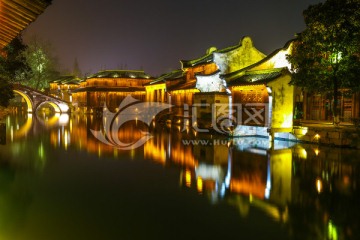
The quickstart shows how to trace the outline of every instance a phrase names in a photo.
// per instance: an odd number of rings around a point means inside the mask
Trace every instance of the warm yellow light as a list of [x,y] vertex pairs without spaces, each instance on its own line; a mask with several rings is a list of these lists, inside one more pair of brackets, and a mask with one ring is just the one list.
[[199,193],[202,193],[203,189],[203,181],[201,177],[198,177],[197,180],[197,189]]
[[318,156],[320,152],[320,150],[318,149],[314,149],[315,155]]
[[300,158],[305,159],[307,159],[307,151],[305,149],[301,149],[299,153]]
[[316,188],[318,193],[321,193],[322,192],[322,188],[323,188],[322,182],[320,178],[317,178],[316,183]]
[[191,185],[191,174],[190,170],[186,170],[185,173],[185,182],[187,187],[190,187]]
[[283,121],[281,125],[282,128],[288,128],[292,127],[293,115],[292,113],[288,114],[283,114]]
[[13,90],[14,92],[19,94],[20,95],[24,98],[27,105],[27,112],[32,112],[32,107],[33,105],[31,100],[28,96],[28,95],[25,94],[20,91],[16,90]]
[[69,115],[67,114],[63,114],[59,115],[61,114],[56,114],[59,122],[59,124],[64,125],[66,125],[69,121]]
[[64,145],[66,151],[69,143],[68,140],[68,132],[69,131],[65,130],[64,135]]
[[98,157],[101,157],[101,148],[99,144],[98,147]]
[[307,127],[303,127],[301,133],[302,135],[306,135],[307,131],[308,133],[308,128]]

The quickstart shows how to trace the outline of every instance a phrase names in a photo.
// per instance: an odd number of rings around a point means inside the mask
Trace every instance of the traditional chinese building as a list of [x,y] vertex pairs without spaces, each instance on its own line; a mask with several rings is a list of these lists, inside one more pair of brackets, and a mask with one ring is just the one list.
[[[201,106],[197,108],[198,119],[197,124],[204,126],[214,128],[218,131],[223,132],[228,130],[222,128],[226,127],[225,124],[229,127],[233,124],[230,116],[229,115],[231,111],[229,108],[232,103],[226,81],[221,76],[229,73],[238,71],[264,59],[266,56],[254,47],[251,37],[243,37],[240,42],[239,45],[231,47],[218,51],[214,49],[212,52],[212,56],[211,60],[217,67],[217,71],[212,72],[207,74],[201,73],[196,74],[196,86],[201,92],[195,94],[195,102]],[[223,105],[228,105],[227,110]],[[221,121],[223,120],[228,122]]]
[[291,132],[293,124],[294,100],[294,86],[290,85],[291,75],[288,69],[289,64],[285,56],[291,52],[291,41],[282,48],[275,51],[265,58],[249,66],[239,70],[222,76],[226,81],[231,93],[236,118],[238,125],[235,131],[234,135],[261,135],[268,136],[268,129],[271,133],[280,132]]
[[171,95],[169,91],[172,87],[173,86],[183,82],[184,80],[184,72],[180,69],[167,73],[162,75],[149,83],[145,85],[146,93],[146,101],[153,102],[165,102],[172,103]]
[[91,113],[97,110],[101,111],[105,105],[111,111],[117,110],[122,100],[129,95],[144,102],[146,98],[145,85],[154,79],[143,71],[125,70],[108,70],[106,71],[101,71],[89,77],[81,83],[79,88],[72,91],[73,103],[76,109],[87,113]]
[[[194,100],[195,93],[198,97],[203,92],[207,92],[203,96],[209,100],[218,101],[223,96],[226,91],[226,84],[224,80],[220,78],[220,74],[224,74],[229,72],[238,70],[257,62],[265,57],[265,55],[252,46],[252,40],[248,37],[244,37],[238,45],[219,50],[214,47],[209,48],[204,56],[191,60],[181,60],[181,69],[165,74],[156,79],[151,83],[146,85],[147,96],[146,100],[165,101],[173,105],[171,111],[172,115],[172,119],[176,123],[180,123],[186,118],[192,116],[192,107],[194,103],[202,102],[205,99]],[[220,97],[210,97],[209,92],[217,92]],[[221,100],[222,103],[229,103],[228,98],[225,102]],[[167,96],[163,95],[166,91]]]
[[[325,94],[319,94],[309,93],[305,91],[298,91],[296,98],[296,107],[297,113],[296,115],[297,119],[305,120],[326,121],[333,121],[333,114],[332,110],[333,102],[332,97]],[[360,93],[351,94],[351,95],[345,93],[344,91],[340,90],[340,95],[338,99],[338,105],[340,109],[340,120],[343,122],[352,122],[355,120],[360,118]]]
[[53,80],[49,83],[50,87],[49,94],[53,96],[57,97],[68,102],[72,102],[72,91],[76,89],[80,86],[81,79],[71,75],[66,75],[68,76],[61,76],[60,78]]

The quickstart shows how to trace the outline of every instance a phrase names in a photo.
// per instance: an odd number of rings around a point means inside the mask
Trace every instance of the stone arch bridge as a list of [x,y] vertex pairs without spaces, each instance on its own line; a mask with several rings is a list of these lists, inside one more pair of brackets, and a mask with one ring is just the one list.
[[22,96],[25,100],[27,105],[28,110],[26,111],[31,112],[36,112],[37,109],[44,104],[48,104],[52,106],[57,113],[65,113],[70,111],[70,109],[71,103],[55,97],[45,94],[42,92],[26,86],[19,84],[13,84],[13,91],[18,94]]

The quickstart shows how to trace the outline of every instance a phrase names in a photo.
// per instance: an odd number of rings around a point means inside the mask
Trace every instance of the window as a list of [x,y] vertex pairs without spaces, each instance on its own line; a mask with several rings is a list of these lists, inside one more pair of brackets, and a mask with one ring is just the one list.
[[201,108],[206,108],[207,101],[203,99],[201,101]]

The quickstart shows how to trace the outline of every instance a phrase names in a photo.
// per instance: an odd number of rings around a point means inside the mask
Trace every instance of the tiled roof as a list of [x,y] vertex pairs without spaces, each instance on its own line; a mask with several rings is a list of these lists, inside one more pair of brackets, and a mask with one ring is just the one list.
[[279,69],[273,69],[269,70],[257,71],[244,72],[244,74],[243,75],[238,77],[227,83],[229,87],[230,86],[248,85],[255,84],[264,84],[269,82],[275,79],[284,74],[283,68]]
[[212,53],[201,57],[201,58],[196,59],[192,60],[181,60],[182,68],[186,68],[193,67],[197,65],[208,63],[211,63],[213,60],[213,55]]
[[98,92],[96,91],[102,92],[106,91],[107,92],[132,92],[141,91],[145,91],[145,88],[143,87],[100,87],[92,86],[90,87],[85,87],[72,90],[72,92]]
[[141,70],[104,70],[106,71],[101,71],[92,75],[86,78],[128,78],[146,79],[150,79],[153,78],[149,75],[145,74],[145,72]]
[[193,81],[184,82],[180,82],[176,84],[172,85],[168,87],[167,86],[167,91],[182,90],[191,89],[195,89],[196,87],[196,80],[191,80]]
[[180,69],[179,69],[168,73],[164,74],[150,82],[151,83],[145,84],[147,85],[151,85],[159,83],[162,83],[168,80],[169,81],[181,78],[184,76],[184,72]]
[[277,54],[281,51],[287,49],[289,46],[293,41],[294,40],[289,40],[285,45],[284,47],[277,49],[267,56],[261,60],[251,65],[233,72],[223,75],[221,76],[227,81],[231,81],[239,77],[240,76],[242,76],[245,71],[252,69],[268,61]]
[[54,80],[50,81],[50,83],[58,83],[59,85],[64,84],[78,84],[82,81],[81,79],[76,77],[72,75],[63,75],[65,76],[60,76],[60,77]]
[[231,46],[220,50],[215,50],[197,59],[191,60],[181,60],[182,68],[186,68],[193,67],[197,65],[209,63],[213,62],[213,53],[224,53],[229,52],[235,49],[240,47],[242,45],[238,44],[240,45]]

